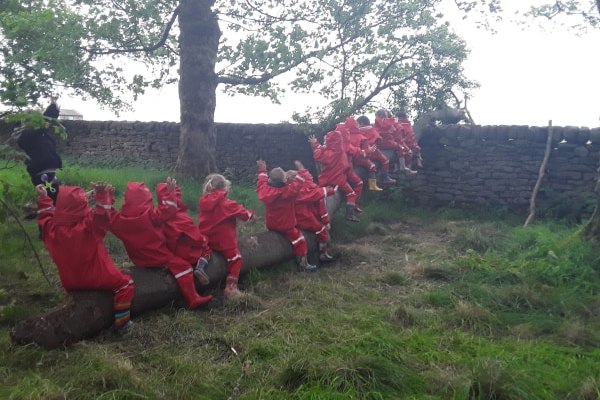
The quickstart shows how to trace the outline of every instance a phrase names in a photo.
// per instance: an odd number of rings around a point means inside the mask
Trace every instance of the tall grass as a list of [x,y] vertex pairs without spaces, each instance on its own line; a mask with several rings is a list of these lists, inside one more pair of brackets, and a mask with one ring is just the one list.
[[[459,399],[600,399],[600,336],[600,265],[600,250],[578,237],[576,228],[546,221],[523,229],[510,218],[468,214],[454,210],[426,210],[409,208],[406,203],[374,196],[363,201],[365,212],[359,224],[347,222],[338,214],[334,221],[332,250],[340,259],[315,274],[298,274],[290,263],[248,273],[240,282],[251,298],[243,304],[224,301],[220,289],[214,289],[215,299],[207,308],[197,311],[182,310],[177,304],[139,316],[131,336],[118,340],[106,333],[64,349],[47,351],[34,346],[13,345],[6,334],[0,335],[0,398],[13,399]],[[0,325],[5,333],[16,320],[62,302],[62,292],[43,281],[13,224],[0,225],[2,260],[0,267]],[[107,180],[122,190],[128,180],[145,180],[151,187],[167,175],[162,171],[97,169],[72,166],[62,174],[63,182],[83,185],[92,180]],[[262,213],[253,187],[235,186],[231,196]],[[201,188],[197,182],[183,183],[190,207],[196,203]],[[55,283],[58,279],[48,256],[36,242]],[[27,232],[35,236],[35,223],[26,221]],[[112,254],[118,253],[119,242],[108,242]]]

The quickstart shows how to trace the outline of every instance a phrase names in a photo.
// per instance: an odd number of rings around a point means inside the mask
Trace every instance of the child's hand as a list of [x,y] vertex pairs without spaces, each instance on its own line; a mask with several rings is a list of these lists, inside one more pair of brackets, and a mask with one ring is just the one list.
[[369,147],[369,152],[372,153],[376,151],[377,149],[377,145],[373,145]]
[[308,139],[309,143],[314,144],[318,143],[318,141],[315,135],[310,135]]
[[44,184],[40,184],[35,187],[38,197],[40,197],[47,196],[47,192]]
[[103,193],[107,192],[111,193],[114,192],[114,187],[110,184],[106,182],[92,182],[92,189],[97,193]]
[[167,177],[166,183],[166,187],[168,191],[173,191],[176,189],[177,185],[177,183],[175,179],[170,177]]
[[261,170],[266,170],[266,162],[264,160],[260,159],[256,161],[257,165],[260,171]]
[[295,159],[294,164],[297,170],[301,170],[305,169],[301,161],[297,160],[296,161]]

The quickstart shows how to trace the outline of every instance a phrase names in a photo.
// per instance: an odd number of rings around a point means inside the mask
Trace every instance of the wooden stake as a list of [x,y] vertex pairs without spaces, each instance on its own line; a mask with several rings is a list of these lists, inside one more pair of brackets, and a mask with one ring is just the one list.
[[536,204],[536,199],[543,179],[545,174],[545,170],[551,153],[553,132],[552,120],[550,120],[548,127],[548,133],[544,157],[541,165],[539,171],[538,178],[532,193],[530,200],[529,214],[524,224],[524,227],[527,227],[529,223],[533,220],[535,216]]

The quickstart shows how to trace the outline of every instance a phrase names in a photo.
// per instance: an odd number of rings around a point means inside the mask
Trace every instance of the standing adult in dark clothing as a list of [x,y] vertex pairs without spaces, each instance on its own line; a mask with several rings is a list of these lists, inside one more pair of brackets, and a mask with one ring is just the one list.
[[34,186],[41,184],[45,185],[48,196],[52,199],[55,205],[58,194],[59,184],[56,174],[56,170],[62,168],[62,161],[56,150],[56,142],[52,132],[53,128],[59,123],[57,119],[59,115],[60,111],[54,100],[46,109],[43,114],[44,118],[49,125],[45,128],[40,128],[36,129],[24,127],[17,129],[13,135],[16,140],[18,145],[26,154],[28,158],[25,162],[27,166],[27,170]]

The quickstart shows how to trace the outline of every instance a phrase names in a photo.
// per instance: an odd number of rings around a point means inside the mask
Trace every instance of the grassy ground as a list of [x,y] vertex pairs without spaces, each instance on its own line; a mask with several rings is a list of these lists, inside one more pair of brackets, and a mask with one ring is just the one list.
[[[238,302],[226,302],[216,287],[216,298],[205,310],[187,311],[179,303],[138,317],[131,336],[117,341],[105,335],[59,350],[47,351],[34,346],[13,346],[6,332],[15,321],[63,301],[54,267],[37,240],[36,245],[53,285],[48,286],[15,223],[0,225],[0,329],[0,399],[462,399],[600,399],[600,250],[577,238],[577,228],[549,222],[521,228],[522,220],[506,217],[469,215],[451,210],[431,211],[408,208],[392,197],[368,200],[364,219],[356,225],[335,216],[332,234],[338,261],[310,275],[296,273],[291,263],[249,273],[240,283],[249,296]],[[129,170],[111,171],[72,168],[62,179],[81,184],[91,180],[110,180],[122,189],[128,179],[146,180],[152,188],[165,173]],[[261,211],[252,188],[236,188],[232,196]],[[186,200],[194,209],[200,186],[185,182]],[[109,237],[109,247],[116,260],[126,260],[117,240]],[[28,221],[25,227],[35,239],[36,226]],[[260,226],[244,225],[244,230],[257,230]]]

